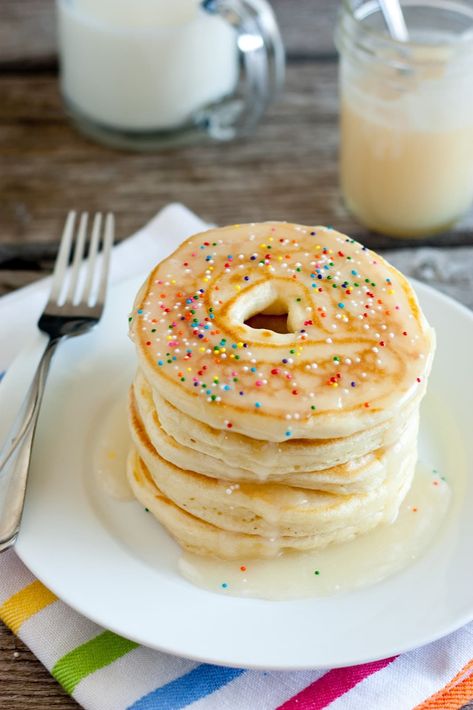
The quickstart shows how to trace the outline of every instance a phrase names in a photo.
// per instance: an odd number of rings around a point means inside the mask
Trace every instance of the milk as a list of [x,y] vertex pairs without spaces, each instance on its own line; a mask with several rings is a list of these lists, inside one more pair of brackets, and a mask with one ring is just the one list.
[[193,115],[201,108],[233,92],[238,78],[238,59],[235,32],[221,17],[207,14],[200,6],[199,0],[58,0],[58,12],[62,91],[71,108],[91,121],[117,130],[134,131],[150,131],[176,129],[192,122]]

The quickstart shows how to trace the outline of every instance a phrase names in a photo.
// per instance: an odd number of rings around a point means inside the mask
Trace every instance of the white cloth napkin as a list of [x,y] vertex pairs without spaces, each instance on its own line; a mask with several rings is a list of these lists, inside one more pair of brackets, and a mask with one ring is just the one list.
[[[12,550],[0,556],[0,617],[32,650],[64,688],[87,710],[176,710],[187,707],[197,710],[287,710],[407,710],[457,710],[473,697],[473,623],[441,640],[400,656],[352,667],[325,671],[279,672],[246,671],[196,663],[142,647],[101,628],[71,609],[48,590],[25,568]],[[203,222],[181,205],[174,204],[167,207],[138,233],[115,248],[112,260],[111,282],[129,277],[145,275],[153,265],[175,249],[181,240],[205,227]],[[47,299],[50,279],[46,279],[0,299],[0,370],[6,370],[21,348],[30,343],[25,359],[41,350],[40,335],[32,337],[37,319]],[[8,373],[0,386],[0,400],[15,412],[14,393],[8,391]]]

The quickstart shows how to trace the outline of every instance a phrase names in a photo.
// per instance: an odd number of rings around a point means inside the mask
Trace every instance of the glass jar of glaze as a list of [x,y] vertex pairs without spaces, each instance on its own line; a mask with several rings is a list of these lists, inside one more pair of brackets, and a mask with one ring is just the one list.
[[341,140],[340,151],[340,176],[342,193],[348,208],[356,218],[370,229],[395,236],[413,237],[444,231],[468,210],[473,200],[473,0],[400,0],[409,33],[409,42],[394,41],[389,35],[377,0],[344,0],[335,37],[340,56]]

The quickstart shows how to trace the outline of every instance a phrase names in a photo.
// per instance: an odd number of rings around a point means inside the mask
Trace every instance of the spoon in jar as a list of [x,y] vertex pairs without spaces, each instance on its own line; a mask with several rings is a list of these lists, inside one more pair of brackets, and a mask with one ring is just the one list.
[[389,32],[392,38],[403,43],[409,41],[409,35],[404,17],[399,0],[379,0],[379,4]]

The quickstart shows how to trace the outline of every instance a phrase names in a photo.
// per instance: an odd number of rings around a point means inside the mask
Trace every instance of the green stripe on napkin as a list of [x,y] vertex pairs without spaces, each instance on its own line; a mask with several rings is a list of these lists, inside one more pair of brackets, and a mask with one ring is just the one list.
[[135,648],[139,645],[110,631],[106,631],[71,651],[58,660],[50,672],[70,695],[81,680],[92,673],[106,666]]

